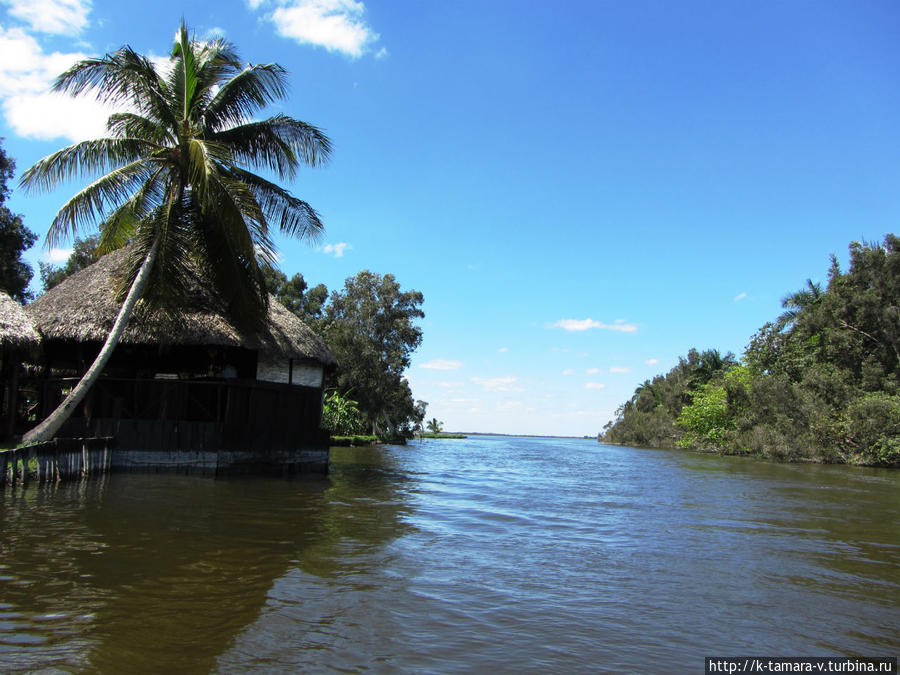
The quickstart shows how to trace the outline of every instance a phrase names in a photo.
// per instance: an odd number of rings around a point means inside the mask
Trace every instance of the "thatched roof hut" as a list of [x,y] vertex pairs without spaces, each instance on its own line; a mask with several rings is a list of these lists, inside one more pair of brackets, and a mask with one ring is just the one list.
[[31,320],[22,307],[5,292],[0,289],[0,347],[5,349],[28,350],[36,348],[40,342],[40,338]]
[[[198,283],[194,285],[185,307],[175,316],[145,311],[139,304],[129,322],[121,340],[122,345],[154,345],[241,348],[258,352],[262,360],[289,360],[319,364],[328,369],[337,363],[322,339],[270,295],[269,320],[260,335],[243,335],[224,316],[221,303],[209,289]],[[111,329],[120,307],[115,297],[116,278],[125,262],[125,249],[104,256],[97,262],[67,278],[29,305],[26,311],[45,341],[54,341],[102,343]]]

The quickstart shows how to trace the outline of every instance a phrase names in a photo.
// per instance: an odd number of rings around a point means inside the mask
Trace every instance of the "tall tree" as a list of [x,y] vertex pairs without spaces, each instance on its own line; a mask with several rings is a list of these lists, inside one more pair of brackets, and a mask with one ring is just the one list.
[[403,373],[410,363],[411,354],[421,343],[423,333],[414,321],[425,316],[420,307],[423,301],[422,293],[415,291],[403,291],[391,273],[383,276],[364,270],[345,281],[343,291],[332,293],[324,322],[324,338],[340,364],[336,377],[338,390],[344,394],[351,392],[375,433],[385,430],[391,434],[407,432],[422,419]]
[[13,177],[15,169],[15,161],[6,155],[5,151],[0,146],[0,288],[19,302],[25,302],[32,299],[32,295],[27,289],[33,274],[31,267],[21,259],[22,253],[33,245],[38,236],[24,225],[20,216],[13,213],[4,204],[10,192],[8,183]]
[[76,96],[89,93],[121,110],[109,117],[106,137],[69,146],[37,162],[23,175],[22,183],[31,190],[47,190],[78,175],[100,176],[65,203],[51,224],[47,239],[51,245],[100,220],[99,251],[104,253],[130,243],[127,270],[118,293],[123,303],[110,335],[92,366],[60,407],[25,437],[28,442],[52,437],[103,370],[139,298],[152,308],[177,306],[185,291],[190,268],[196,265],[224,301],[233,322],[248,330],[259,329],[267,313],[267,295],[259,261],[271,263],[276,259],[269,225],[291,237],[316,238],[324,229],[317,213],[305,202],[252,171],[266,168],[282,180],[294,179],[300,164],[319,165],[328,160],[331,142],[318,128],[283,114],[256,120],[257,112],[286,94],[286,72],[276,64],[244,65],[232,44],[220,38],[205,43],[190,35],[183,21],[179,28],[167,70],[158,70],[149,59],[124,46],[114,53],[79,62],[57,79],[53,90]]
[[60,267],[44,262],[39,262],[40,275],[44,291],[49,290],[71,275],[97,261],[100,257],[98,253],[99,235],[95,234],[85,238],[75,238],[72,252],[64,265]]

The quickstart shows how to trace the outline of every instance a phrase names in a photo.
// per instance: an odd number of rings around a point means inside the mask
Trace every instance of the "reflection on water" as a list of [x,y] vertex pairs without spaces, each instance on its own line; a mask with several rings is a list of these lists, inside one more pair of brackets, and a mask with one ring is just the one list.
[[169,475],[118,475],[85,483],[8,489],[0,495],[0,665],[5,671],[45,668],[110,672],[139,669],[209,672],[313,670],[500,671],[699,669],[705,655],[768,654],[895,655],[900,647],[900,472],[843,467],[782,465],[673,452],[614,448],[583,440],[477,437],[397,447],[335,449],[328,478],[219,480]]

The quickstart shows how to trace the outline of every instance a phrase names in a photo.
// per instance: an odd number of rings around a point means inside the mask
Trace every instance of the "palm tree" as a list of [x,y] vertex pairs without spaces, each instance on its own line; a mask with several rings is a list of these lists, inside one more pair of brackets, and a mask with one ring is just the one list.
[[48,190],[79,175],[99,176],[62,206],[49,228],[47,244],[51,246],[100,220],[99,252],[105,253],[129,243],[128,264],[118,294],[123,306],[97,359],[59,408],[24,437],[29,442],[51,438],[99,376],[139,299],[151,309],[175,308],[183,296],[191,267],[198,269],[224,301],[230,318],[245,330],[257,330],[266,318],[268,297],[260,264],[276,259],[269,225],[296,239],[316,238],[324,229],[317,213],[305,202],[252,171],[269,170],[281,180],[293,179],[300,164],[323,165],[330,155],[331,142],[318,128],[282,114],[254,121],[255,113],[286,94],[286,72],[277,64],[243,65],[232,44],[220,38],[204,43],[191,36],[182,21],[167,68],[158,70],[151,61],[126,46],[112,54],[79,62],[56,79],[53,90],[76,96],[92,92],[97,99],[121,109],[107,120],[107,137],[76,143],[39,161],[24,174],[21,183],[30,190]]
[[779,331],[784,330],[793,324],[800,315],[804,309],[818,302],[821,298],[823,292],[821,284],[807,279],[806,287],[786,296],[782,300],[782,307],[787,310],[781,314],[776,320],[776,326]]
[[442,423],[435,418],[434,418],[426,423],[426,427],[431,433],[436,434],[440,433],[443,427]]

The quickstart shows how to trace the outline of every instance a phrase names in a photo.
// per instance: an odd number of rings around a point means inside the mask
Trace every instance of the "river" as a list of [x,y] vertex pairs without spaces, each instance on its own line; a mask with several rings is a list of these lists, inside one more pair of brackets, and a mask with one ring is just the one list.
[[474,436],[464,440],[427,440],[404,447],[334,448],[329,477],[217,479],[166,474],[119,474],[80,483],[7,488],[0,492],[0,664],[1,671],[205,672],[703,672],[704,656],[848,655],[897,656],[900,648],[900,471],[835,466],[783,465],[744,459],[601,445],[592,440]]

